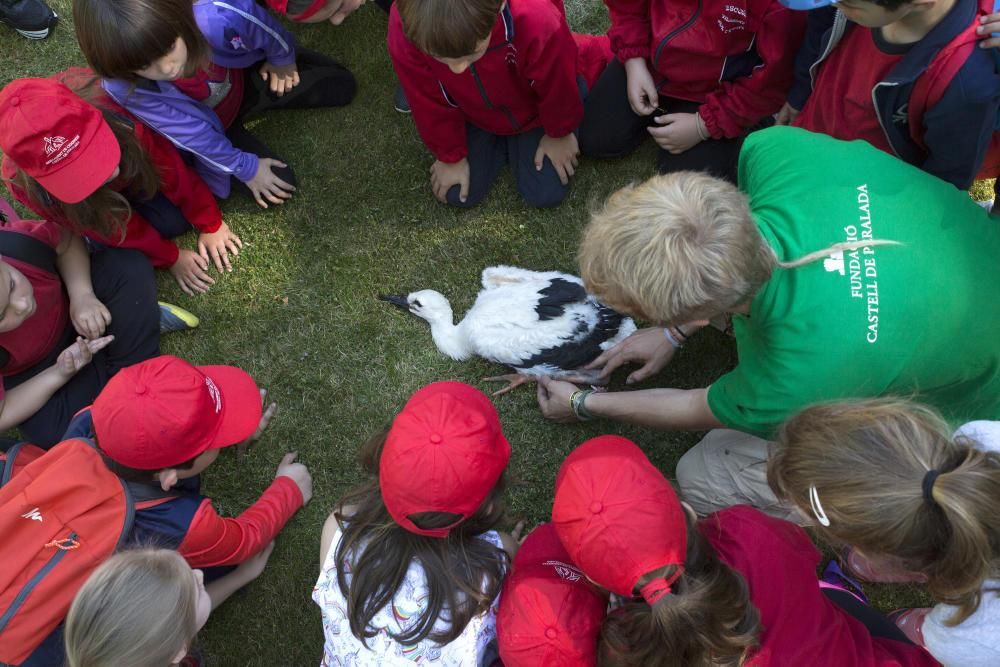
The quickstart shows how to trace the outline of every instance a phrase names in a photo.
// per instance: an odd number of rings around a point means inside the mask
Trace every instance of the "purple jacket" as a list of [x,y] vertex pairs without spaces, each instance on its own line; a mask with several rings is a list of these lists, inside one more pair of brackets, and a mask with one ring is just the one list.
[[164,136],[180,149],[191,153],[196,159],[195,168],[215,196],[226,199],[230,192],[230,175],[244,182],[253,178],[258,168],[258,156],[242,151],[232,145],[218,116],[210,107],[188,96],[171,83],[162,81],[144,81],[136,85],[120,80],[102,80],[102,87],[119,104],[148,126]]
[[[117,80],[103,80],[103,88],[113,99],[147,125],[196,158],[195,168],[215,196],[226,199],[230,192],[230,175],[245,183],[254,177],[258,167],[258,156],[235,148],[226,136],[220,119],[210,107],[188,96],[169,82],[144,81],[137,85]],[[279,66],[295,62],[294,39],[274,18],[252,0],[198,0],[193,6],[196,19],[211,48],[213,63],[224,67],[242,69],[264,60]]]
[[227,68],[245,68],[264,60],[273,65],[281,66],[295,63],[295,44],[293,36],[271,15],[253,0],[197,0],[193,6],[195,18],[212,51],[212,62]]

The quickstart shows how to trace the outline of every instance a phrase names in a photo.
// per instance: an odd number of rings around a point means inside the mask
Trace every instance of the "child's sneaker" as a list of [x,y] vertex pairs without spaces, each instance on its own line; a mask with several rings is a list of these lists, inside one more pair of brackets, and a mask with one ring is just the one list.
[[0,0],[0,22],[11,26],[20,34],[29,39],[45,39],[58,20],[57,14],[42,0]]
[[198,327],[200,322],[199,318],[193,314],[175,305],[162,302],[158,302],[160,314],[160,333],[163,334],[191,329]]

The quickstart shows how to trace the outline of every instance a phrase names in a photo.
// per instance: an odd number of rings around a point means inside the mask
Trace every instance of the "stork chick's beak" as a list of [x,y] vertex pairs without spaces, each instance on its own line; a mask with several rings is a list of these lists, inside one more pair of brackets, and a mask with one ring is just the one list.
[[405,311],[410,312],[410,305],[408,301],[407,295],[380,295],[379,299],[387,302]]

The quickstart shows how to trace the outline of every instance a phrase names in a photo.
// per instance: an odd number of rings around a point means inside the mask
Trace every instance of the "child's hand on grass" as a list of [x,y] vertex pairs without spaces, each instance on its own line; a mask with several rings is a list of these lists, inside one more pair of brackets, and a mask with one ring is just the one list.
[[238,456],[242,456],[248,449],[248,448],[259,440],[267,429],[271,421],[277,412],[277,403],[273,401],[268,404],[267,399],[268,391],[263,388],[259,389],[261,399],[262,411],[262,415],[257,428],[251,436],[237,445],[236,449]]
[[443,203],[447,203],[447,194],[450,188],[456,185],[460,187],[459,198],[462,203],[466,202],[469,190],[470,172],[468,160],[464,158],[454,163],[448,163],[437,160],[433,163],[430,169],[432,191],[437,200]]
[[210,233],[203,233],[199,235],[198,244],[199,253],[206,265],[210,258],[220,272],[232,270],[229,253],[236,257],[242,247],[242,240],[232,231],[224,221],[217,231]]
[[58,356],[55,366],[59,373],[65,377],[70,378],[92,361],[93,355],[108,346],[114,339],[114,335],[110,335],[90,340],[78,337],[76,341]]
[[295,62],[285,65],[279,66],[266,62],[260,68],[259,73],[263,80],[268,82],[270,91],[280,97],[285,93],[289,91],[300,83],[300,77]]
[[290,478],[298,487],[303,497],[303,505],[308,504],[312,496],[312,477],[305,465],[301,463],[295,462],[297,456],[297,452],[286,453],[279,465],[277,471],[275,478],[283,476]]
[[552,163],[563,185],[568,185],[570,177],[574,175],[578,162],[579,149],[577,139],[572,132],[560,138],[554,138],[546,134],[541,139],[534,158],[535,170],[542,171],[544,159],[547,156]]
[[257,170],[253,178],[245,183],[251,191],[257,203],[263,208],[268,208],[264,198],[275,204],[282,204],[285,199],[289,199],[296,188],[273,173],[272,166],[283,168],[288,166],[284,163],[271,158],[259,157]]
[[95,339],[103,335],[112,320],[111,315],[107,307],[90,291],[70,299],[70,317],[77,332],[86,338]]
[[786,102],[775,116],[775,125],[790,125],[794,122],[800,111],[796,109]]
[[991,37],[992,33],[1000,33],[1000,13],[993,13],[980,18],[981,25],[977,27],[977,34],[984,38],[979,45],[980,48],[996,48],[1000,47],[1000,37]]
[[703,140],[699,132],[699,115],[695,113],[676,113],[658,116],[654,120],[657,126],[649,127],[648,131],[660,147],[672,154],[679,154],[688,150]]
[[346,18],[360,7],[365,4],[365,0],[344,0],[338,9],[332,15],[329,20],[331,24],[337,26],[341,25]]
[[208,259],[193,251],[186,249],[180,249],[178,260],[168,269],[182,290],[190,296],[205,293],[215,281],[211,278],[207,272],[209,265]]

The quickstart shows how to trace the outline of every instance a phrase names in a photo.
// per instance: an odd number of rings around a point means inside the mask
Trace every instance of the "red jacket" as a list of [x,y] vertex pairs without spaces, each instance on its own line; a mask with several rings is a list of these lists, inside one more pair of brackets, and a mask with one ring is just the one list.
[[881,637],[873,637],[863,624],[826,597],[818,585],[816,571],[821,555],[803,529],[791,523],[772,518],[749,506],[735,506],[710,515],[698,522],[699,530],[715,549],[720,560],[738,573],[747,584],[751,603],[759,612],[761,629],[757,646],[750,651],[745,664],[749,667],[780,667],[806,665],[810,667],[938,667],[938,662],[921,647]]
[[788,10],[776,0],[605,0],[610,12],[612,25],[609,31],[612,50],[621,62],[637,57],[646,57],[661,94],[703,104],[698,110],[710,134],[716,138],[740,136],[749,128],[780,109],[793,82],[794,61],[804,34],[807,12]]
[[578,72],[589,82],[595,80],[611,56],[606,38],[572,35],[563,13],[561,0],[509,0],[499,14],[485,55],[462,74],[455,75],[446,65],[423,53],[406,38],[400,16],[395,6],[391,8],[387,41],[393,64],[411,107],[414,120],[424,142],[437,159],[451,164],[467,156],[466,122],[497,135],[513,135],[541,126],[549,136],[559,139],[578,128],[583,116],[583,107],[577,83]]
[[[95,101],[97,106],[115,113],[133,125],[135,136],[159,174],[161,193],[180,209],[187,221],[199,232],[210,233],[218,230],[222,222],[222,215],[213,196],[199,176],[184,162],[176,148],[165,138],[151,130],[104,95],[100,93]],[[165,239],[140,215],[134,210],[127,223],[124,240],[118,237],[105,237],[92,230],[72,228],[68,220],[61,219],[56,208],[51,208],[40,202],[32,201],[24,191],[13,184],[11,180],[17,173],[18,167],[4,155],[0,171],[11,195],[43,218],[72,229],[76,232],[107,245],[136,249],[144,253],[155,267],[165,268],[175,264],[179,254],[177,245],[171,240]],[[52,78],[63,81],[73,89],[88,76],[88,71],[76,68],[56,74]],[[99,94],[100,86],[95,85],[87,89]]]

